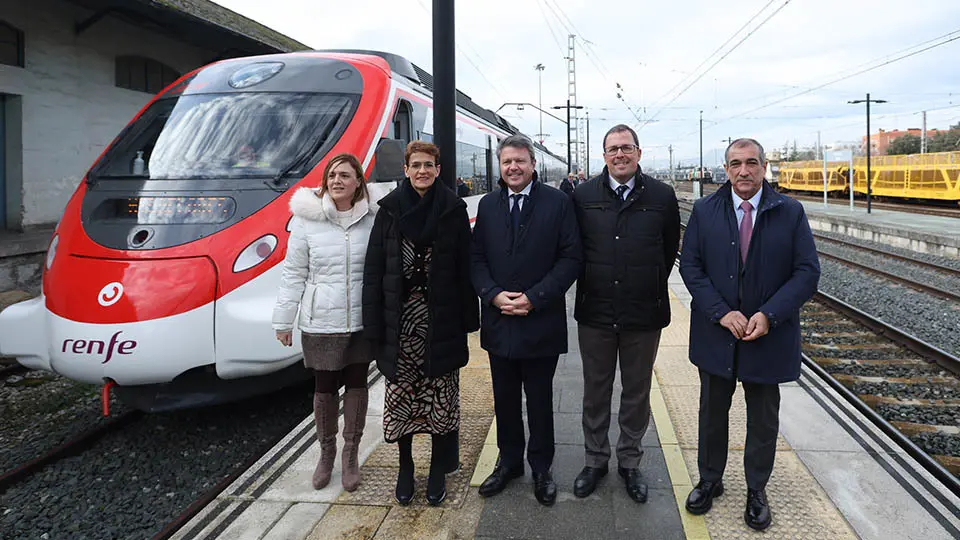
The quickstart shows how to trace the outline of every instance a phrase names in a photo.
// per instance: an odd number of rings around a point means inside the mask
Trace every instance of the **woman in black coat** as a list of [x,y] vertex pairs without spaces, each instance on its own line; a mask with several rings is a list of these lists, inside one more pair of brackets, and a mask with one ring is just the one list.
[[378,344],[377,365],[387,379],[383,424],[385,441],[399,443],[400,465],[396,489],[397,501],[405,505],[411,501],[414,490],[414,464],[412,456],[412,436],[420,432],[432,435],[432,452],[426,499],[433,505],[439,505],[445,497],[445,474],[455,467],[460,423],[459,390],[459,371],[468,361],[467,333],[479,329],[478,301],[470,281],[470,227],[465,203],[449,188],[435,181],[439,173],[439,149],[431,143],[415,141],[407,145],[405,172],[407,177],[398,188],[379,201],[380,208],[373,226],[365,262],[363,297],[364,333]]

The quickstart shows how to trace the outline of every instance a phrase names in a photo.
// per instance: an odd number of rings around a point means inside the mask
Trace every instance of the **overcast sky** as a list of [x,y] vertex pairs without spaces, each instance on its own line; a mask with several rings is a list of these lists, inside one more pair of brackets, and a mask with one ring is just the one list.
[[[814,146],[819,132],[823,143],[856,142],[865,134],[865,108],[845,102],[870,96],[890,102],[871,106],[872,131],[922,127],[920,111],[928,110],[927,128],[945,128],[960,121],[960,2],[953,0],[645,0],[610,2],[579,0],[460,0],[456,2],[457,87],[480,104],[495,111],[503,102],[539,102],[537,64],[542,62],[542,108],[564,104],[567,98],[567,35],[576,34],[577,100],[590,111],[592,171],[599,170],[602,133],[621,121],[639,129],[645,169],[668,165],[668,145],[673,145],[675,161],[694,162],[699,154],[699,110],[703,110],[703,155],[706,165],[721,159],[726,137],[751,136],[770,149],[785,145]],[[319,2],[312,0],[215,0],[219,3],[316,49],[355,48],[382,50],[399,54],[432,72],[432,0],[359,0]],[[538,134],[540,116],[536,109],[507,107],[499,112],[528,135]],[[545,145],[560,156],[566,154],[564,125],[544,115]],[[855,73],[888,62],[892,63],[861,74]],[[928,46],[930,50],[896,60]]]

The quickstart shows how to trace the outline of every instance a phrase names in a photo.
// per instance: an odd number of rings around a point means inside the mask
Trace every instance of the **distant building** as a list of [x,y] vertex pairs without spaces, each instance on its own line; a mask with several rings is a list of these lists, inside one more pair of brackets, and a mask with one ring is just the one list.
[[[871,155],[886,155],[889,145],[898,138],[908,134],[920,137],[923,131],[918,128],[911,128],[906,130],[901,130],[885,131],[881,129],[876,133],[870,135],[870,147]],[[866,136],[861,138],[860,149],[861,153],[866,153]],[[941,131],[936,129],[927,130],[926,135],[929,139]]]
[[153,95],[185,73],[219,59],[309,49],[305,45],[207,0],[33,0],[0,2],[0,229],[14,230],[54,224],[84,174],[106,146]]

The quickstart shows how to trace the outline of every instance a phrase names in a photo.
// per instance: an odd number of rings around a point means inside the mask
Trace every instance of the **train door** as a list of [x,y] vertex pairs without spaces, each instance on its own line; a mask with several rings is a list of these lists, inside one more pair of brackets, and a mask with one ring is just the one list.
[[[494,188],[494,178],[499,178],[499,163],[494,163],[494,138],[487,134],[487,147],[485,152],[486,164],[486,192],[492,191]],[[500,144],[498,140],[496,144]],[[493,168],[496,164],[496,169]]]
[[400,99],[395,115],[394,122],[394,139],[401,140],[405,147],[412,139],[412,108],[409,102]]

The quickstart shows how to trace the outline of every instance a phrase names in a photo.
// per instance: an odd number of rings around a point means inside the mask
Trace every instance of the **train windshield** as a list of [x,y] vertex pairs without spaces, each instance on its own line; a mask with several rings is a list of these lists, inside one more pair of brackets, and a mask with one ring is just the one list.
[[283,173],[296,173],[316,150],[335,141],[349,119],[352,103],[349,97],[338,95],[283,93],[232,93],[190,95],[157,100],[129,127],[111,147],[92,175],[100,178],[163,179],[204,179],[273,177]]

